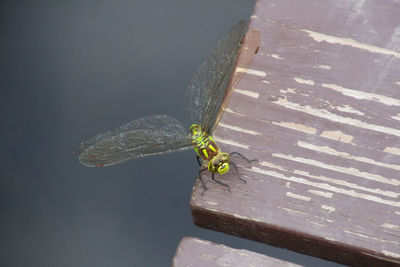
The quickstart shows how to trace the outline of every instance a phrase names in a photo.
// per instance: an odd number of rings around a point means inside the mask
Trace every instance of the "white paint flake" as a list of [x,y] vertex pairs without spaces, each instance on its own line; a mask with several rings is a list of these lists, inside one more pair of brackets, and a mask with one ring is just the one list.
[[243,95],[244,95],[257,99],[259,98],[259,93],[246,90],[239,89],[235,88],[235,90],[234,88],[235,92],[239,93]]
[[353,136],[344,134],[343,132],[339,131],[324,131],[319,135],[322,137],[323,137],[341,142],[346,143],[351,143],[353,138]]
[[261,77],[265,77],[266,76],[266,72],[252,69],[248,69],[237,67],[236,70],[236,72],[240,72]]
[[286,128],[287,128],[298,131],[303,132],[310,134],[314,134],[318,131],[317,130],[316,128],[306,126],[302,124],[299,124],[291,122],[272,122],[272,124]]
[[324,182],[317,182],[306,179],[301,177],[295,176],[285,176],[284,174],[273,171],[268,170],[264,170],[253,166],[248,170],[261,174],[266,175],[270,178],[275,178],[296,183],[304,184],[310,186],[322,189],[323,190],[327,190],[356,198],[362,199],[395,207],[400,207],[400,201],[393,201],[385,199],[375,196],[354,191],[355,190],[349,190],[333,186]]
[[311,85],[315,85],[315,82],[311,80],[306,80],[301,78],[295,77],[293,78],[297,83]]
[[400,148],[394,147],[386,147],[384,150],[384,152],[390,153],[395,155],[399,155],[400,157]]
[[351,113],[363,116],[364,115],[365,115],[364,113],[348,105],[343,105],[345,106],[337,106],[336,109],[342,112]]
[[400,230],[400,226],[398,225],[396,225],[388,223],[385,223],[381,225],[383,227],[395,230]]
[[309,192],[313,194],[327,198],[331,198],[333,197],[333,193],[329,192],[322,191],[309,189],[310,190],[306,190]]
[[296,194],[295,194],[291,192],[286,192],[286,196],[289,197],[304,201],[309,201],[307,202],[311,201],[311,198],[309,197]]
[[323,109],[317,109],[312,107],[308,105],[301,105],[297,103],[290,102],[285,98],[279,98],[278,100],[272,103],[283,106],[290,109],[295,110],[314,116],[327,119],[331,121],[349,125],[356,127],[361,128],[392,135],[400,137],[400,130],[388,127],[372,124],[359,120],[347,117],[340,116],[332,113],[327,110]]
[[258,163],[260,164],[260,165],[268,167],[275,169],[277,169],[283,171],[287,171],[286,169],[281,166],[276,165],[270,162],[262,161]]
[[270,56],[275,59],[283,60],[284,58],[277,54],[271,54]]
[[261,133],[254,131],[246,129],[236,126],[230,125],[229,125],[221,122],[217,125],[219,126],[233,130],[249,134],[254,135],[262,135]]
[[355,232],[347,230],[343,230],[343,232],[360,237],[367,239],[369,239],[383,243],[389,243],[397,245],[400,245],[400,243],[396,241],[391,240],[387,240],[379,238],[374,236],[363,234],[364,233]]
[[224,112],[226,112],[234,114],[241,117],[248,117],[244,114],[233,111],[231,108],[225,108]]
[[369,158],[357,156],[352,155],[346,152],[341,152],[327,146],[319,146],[301,141],[298,141],[297,144],[300,147],[315,151],[320,152],[331,155],[340,157],[365,163],[377,166],[383,167],[400,171],[400,165],[384,163],[384,162],[377,161]]
[[400,121],[400,113],[396,114],[395,116],[391,116],[391,118],[396,120]]
[[328,211],[328,213],[330,213],[336,211],[336,208],[326,205],[321,205],[321,208],[324,210]]
[[313,66],[313,68],[325,69],[328,70],[332,68],[328,65],[315,65],[317,66]]
[[299,30],[306,33],[317,42],[322,42],[324,41],[328,43],[335,44],[339,44],[344,46],[348,46],[368,51],[372,53],[375,53],[396,56],[394,57],[400,58],[400,53],[396,51],[384,48],[371,45],[365,43],[361,43],[355,40],[349,38],[345,38],[328,35],[308,30],[302,29],[304,30]]
[[355,98],[355,99],[364,100],[374,101],[385,105],[392,106],[400,106],[400,99],[393,98],[378,94],[363,92],[364,91],[355,90],[343,87],[339,85],[333,84],[321,84],[322,87],[328,88],[338,92],[344,95]]
[[227,144],[233,146],[239,147],[242,148],[249,149],[249,146],[248,145],[244,145],[233,140],[225,139],[219,137],[214,135],[213,137],[218,141],[218,142]]
[[385,250],[381,250],[383,251],[381,252],[387,256],[390,256],[396,258],[400,258],[400,254],[393,252]]
[[287,155],[279,153],[273,153],[272,156],[293,161],[298,162],[309,165],[326,169],[346,174],[360,177],[366,179],[371,180],[382,183],[398,186],[400,185],[400,180],[394,178],[390,178],[384,177],[378,174],[375,174],[362,171],[352,167],[344,167],[325,163],[312,159],[297,157],[291,155]]

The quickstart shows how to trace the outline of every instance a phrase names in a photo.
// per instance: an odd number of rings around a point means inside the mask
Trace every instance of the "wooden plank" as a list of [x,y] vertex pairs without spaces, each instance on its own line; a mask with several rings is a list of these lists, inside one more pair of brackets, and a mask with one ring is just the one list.
[[238,85],[214,134],[215,139],[220,145],[222,151],[238,151],[249,158],[257,158],[260,162],[251,164],[235,159],[247,184],[241,183],[234,173],[215,177],[230,186],[231,191],[205,177],[208,190],[201,196],[201,184],[197,180],[190,204],[194,221],[199,226],[236,235],[349,265],[400,265],[400,43],[400,3],[394,0],[382,1],[373,0],[357,1],[332,0],[318,1],[258,0],[249,28],[261,31],[261,42],[259,51],[249,70]]
[[262,267],[267,266],[288,266],[292,267],[301,266],[286,261],[270,257],[243,249],[235,249],[222,245],[191,237],[186,237],[181,240],[174,257],[172,266],[177,267],[189,266],[194,267],[198,266],[201,267],[205,266],[210,267],[217,266],[215,267],[226,266],[252,266],[256,267],[258,266]]

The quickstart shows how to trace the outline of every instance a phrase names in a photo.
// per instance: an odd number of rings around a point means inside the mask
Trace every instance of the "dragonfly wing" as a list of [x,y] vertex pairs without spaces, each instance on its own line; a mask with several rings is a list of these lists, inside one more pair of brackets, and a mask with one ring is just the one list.
[[75,153],[78,157],[81,163],[87,166],[105,166],[120,163],[128,160],[151,155],[162,154],[185,150],[191,147],[191,139],[185,129],[179,121],[166,115],[149,115],[131,122],[114,130],[109,131],[98,135],[84,142],[76,149]]
[[237,57],[235,67],[236,65],[236,69],[233,74],[229,83],[225,89],[225,93],[222,99],[222,103],[214,103],[215,107],[220,107],[216,119],[213,121],[209,121],[211,134],[222,116],[224,109],[228,103],[231,95],[244,74],[247,70],[254,58],[258,51],[261,39],[261,35],[260,31],[254,29],[247,32],[242,42],[241,48]]
[[185,103],[190,116],[193,122],[200,123],[204,131],[208,127],[204,128],[212,116],[216,117],[216,114],[212,114],[216,108],[218,112],[219,107],[212,106],[219,103],[217,102],[222,102],[222,99],[217,101],[216,98],[223,98],[224,93],[220,94],[219,90],[224,89],[229,82],[230,76],[232,72],[241,41],[246,29],[247,25],[244,21],[240,21],[239,23],[233,26],[230,30],[218,43],[215,49],[205,62],[202,63],[193,78],[187,89]]

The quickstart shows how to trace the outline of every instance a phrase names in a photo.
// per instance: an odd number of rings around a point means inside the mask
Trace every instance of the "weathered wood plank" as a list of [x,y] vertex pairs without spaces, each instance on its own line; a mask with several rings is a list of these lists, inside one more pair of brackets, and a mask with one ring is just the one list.
[[252,266],[256,267],[258,266],[262,267],[267,266],[288,266],[292,267],[301,266],[286,261],[270,257],[243,249],[235,249],[222,245],[191,237],[186,237],[181,240],[174,257],[172,266],[177,267],[189,266],[194,267],[198,266],[201,267],[205,266],[210,267],[217,266],[215,267],[226,266]]
[[389,265],[400,264],[400,60],[400,3],[394,0],[388,1],[367,0],[363,1],[294,1],[258,0],[249,29],[257,29],[262,33],[260,49],[249,70],[238,85],[214,134],[222,149],[227,152],[238,151],[250,158],[258,158],[258,163],[248,164],[236,159],[247,185],[240,182],[234,173],[216,177],[228,184],[232,192],[206,178],[208,190],[201,196],[201,184],[197,181],[191,201],[192,215],[197,225],[350,265],[372,264]]

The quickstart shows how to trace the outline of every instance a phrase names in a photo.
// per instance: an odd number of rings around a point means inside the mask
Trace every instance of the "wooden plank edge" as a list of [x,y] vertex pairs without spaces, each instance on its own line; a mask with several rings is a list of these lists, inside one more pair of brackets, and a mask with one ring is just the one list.
[[174,257],[172,267],[193,266],[249,266],[259,267],[267,266],[281,266],[296,267],[301,266],[296,264],[250,251],[242,249],[237,249],[192,237],[184,237],[179,244]]
[[237,236],[278,247],[288,249],[300,253],[351,266],[400,266],[400,260],[384,255],[377,254],[375,251],[370,251],[331,240],[323,239],[314,236],[301,233],[246,219],[236,217],[218,212],[212,211],[193,205],[191,200],[191,210],[194,223],[200,227]]

